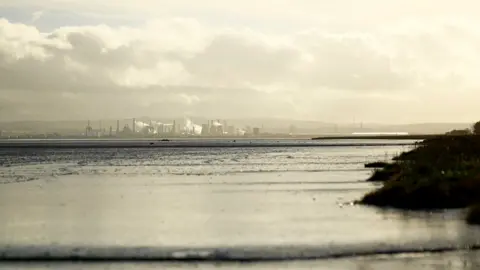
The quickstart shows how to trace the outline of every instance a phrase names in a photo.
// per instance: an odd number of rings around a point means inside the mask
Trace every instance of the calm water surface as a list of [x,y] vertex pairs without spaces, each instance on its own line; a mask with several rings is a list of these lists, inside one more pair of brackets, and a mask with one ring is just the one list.
[[[104,269],[175,268],[184,269],[239,268],[268,269],[406,269],[478,269],[480,264],[477,251],[467,251],[467,247],[479,247],[480,230],[463,224],[463,211],[448,211],[422,214],[355,206],[350,203],[375,187],[363,181],[371,172],[363,168],[365,162],[389,159],[409,146],[366,146],[362,142],[355,146],[299,146],[284,145],[280,142],[277,147],[202,147],[160,148],[0,149],[0,253],[4,257],[44,258],[76,256],[91,259],[101,258],[130,259],[154,258],[165,262],[111,262],[81,264],[52,262],[36,263],[18,262],[0,263],[0,268],[45,269]],[[215,263],[191,263],[170,261],[187,258],[210,260]],[[255,260],[247,265],[228,261]]]

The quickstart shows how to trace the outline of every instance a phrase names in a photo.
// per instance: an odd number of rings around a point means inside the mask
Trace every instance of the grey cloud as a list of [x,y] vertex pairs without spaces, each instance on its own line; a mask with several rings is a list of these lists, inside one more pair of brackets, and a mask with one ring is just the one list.
[[108,48],[102,37],[97,36],[91,33],[86,32],[82,33],[77,32],[73,32],[67,34],[67,40],[72,46],[72,50],[64,50],[58,51],[65,56],[69,56],[75,61],[86,64],[90,67],[120,69],[132,66],[143,68],[152,68],[160,58],[158,53],[143,50],[135,47],[135,43],[122,45],[114,49]]
[[392,60],[390,56],[380,54],[372,45],[367,43],[364,39],[356,37],[335,38],[323,37],[319,37],[310,48],[310,53],[315,60],[310,66],[309,70],[302,74],[299,74],[301,83],[313,87],[322,87],[332,89],[352,90],[371,91],[405,89],[410,86],[414,78],[395,72],[392,67]]
[[[441,63],[442,53],[456,53],[455,49],[443,44],[440,37],[433,36],[428,43],[436,48],[437,52],[429,57],[425,56],[429,49],[419,47],[423,40],[413,36],[371,36],[311,34],[307,36],[291,36],[285,44],[266,44],[247,34],[233,34],[229,32],[205,33],[210,39],[204,47],[198,46],[187,54],[181,47],[189,39],[163,44],[171,39],[166,38],[159,42],[152,36],[149,46],[145,46],[145,41],[134,37],[123,36],[118,40],[125,40],[124,44],[113,48],[108,46],[108,35],[102,36],[102,31],[91,31],[92,27],[55,31],[47,35],[38,35],[37,40],[13,40],[3,36],[0,28],[0,42],[13,46],[0,47],[0,103],[5,107],[1,117],[12,118],[32,117],[49,118],[68,117],[127,117],[135,115],[178,115],[186,112],[202,115],[251,115],[270,116],[303,114],[328,115],[328,93],[339,91],[346,95],[350,93],[399,92],[403,90],[415,91],[420,77],[430,79],[420,81],[435,86],[435,80],[442,82],[451,77],[436,79],[434,75],[418,73],[429,71],[414,65],[420,62],[424,65]],[[13,45],[20,42],[32,51],[43,51],[50,57],[27,56],[13,61],[16,52]],[[107,29],[118,36],[126,33],[114,28]],[[319,89],[328,89],[324,96],[318,94]],[[450,80],[453,87],[462,80]],[[146,35],[162,35],[154,30]],[[410,50],[403,53],[403,47],[411,46]],[[149,80],[149,84],[137,84],[143,80]],[[318,111],[319,104],[324,104],[325,109]],[[391,47],[383,50],[378,49],[387,45]],[[304,96],[295,100],[294,95]],[[272,92],[263,91],[266,86]],[[59,46],[63,42],[70,46]],[[131,84],[121,84],[122,80]]]
[[202,80],[236,84],[245,82],[249,82],[263,84],[268,84],[289,76],[293,72],[292,67],[298,59],[298,52],[288,48],[276,49],[272,49],[265,45],[250,42],[245,38],[225,35],[215,37],[211,43],[206,48],[191,59],[187,59],[183,62],[189,72]]

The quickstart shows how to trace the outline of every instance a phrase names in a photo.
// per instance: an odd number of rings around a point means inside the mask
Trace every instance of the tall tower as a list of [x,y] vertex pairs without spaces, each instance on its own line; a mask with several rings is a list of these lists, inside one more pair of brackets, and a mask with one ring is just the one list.
[[132,123],[132,131],[135,135],[136,131],[136,120],[137,119],[133,118]]
[[90,124],[90,120],[88,120],[87,125],[85,129],[85,136],[88,137],[89,135],[90,130],[91,128]]
[[119,134],[120,130],[120,122],[118,119],[117,121],[116,134]]

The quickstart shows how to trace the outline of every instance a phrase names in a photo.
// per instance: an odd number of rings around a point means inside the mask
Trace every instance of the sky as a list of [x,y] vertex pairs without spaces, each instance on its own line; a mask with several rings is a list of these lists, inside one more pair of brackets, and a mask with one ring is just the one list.
[[355,121],[382,123],[472,122],[480,119],[480,75],[480,32],[478,14],[480,2],[471,0],[361,0],[222,0],[186,1],[182,0],[17,0],[0,2],[0,120],[50,120],[115,118],[196,116],[221,118],[271,117],[345,123]]

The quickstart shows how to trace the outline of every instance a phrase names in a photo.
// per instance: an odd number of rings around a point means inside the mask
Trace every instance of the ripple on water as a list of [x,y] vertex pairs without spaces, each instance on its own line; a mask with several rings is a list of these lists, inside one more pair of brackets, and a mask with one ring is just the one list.
[[313,147],[295,148],[284,147],[274,148],[224,148],[208,149],[204,148],[154,149],[137,149],[133,148],[121,149],[76,149],[72,150],[64,149],[0,149],[0,173],[1,183],[8,183],[72,175],[95,175],[102,174],[113,175],[216,175],[261,172],[268,172],[309,171],[313,172],[328,171],[341,171],[364,170],[363,165],[366,162],[388,159],[405,147],[393,146],[388,147],[367,147],[317,148]]

